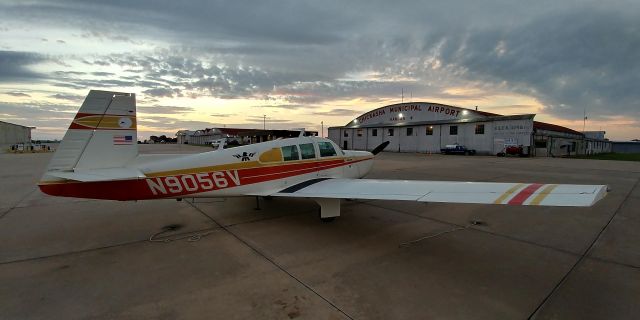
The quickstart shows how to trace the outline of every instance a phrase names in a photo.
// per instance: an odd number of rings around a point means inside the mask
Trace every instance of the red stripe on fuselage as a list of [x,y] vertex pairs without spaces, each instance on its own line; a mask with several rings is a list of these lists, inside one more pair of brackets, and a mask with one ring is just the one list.
[[521,205],[536,191],[541,187],[544,185],[542,184],[531,184],[525,188],[521,191],[508,202],[509,205]]
[[[39,186],[42,191],[50,195],[61,196],[113,200],[140,200],[182,196],[234,187],[242,185],[248,185],[291,177],[352,164],[370,159],[370,158],[347,162],[342,159],[319,161],[304,163],[286,164],[275,166],[225,170],[210,172],[205,172],[129,180],[86,182],[71,182],[44,184]],[[157,191],[163,188],[157,188],[154,192],[146,180],[150,180],[154,183],[161,184],[167,191],[167,179],[169,179],[174,191],[164,193]],[[224,179],[222,187],[214,183],[213,187],[209,188],[213,173]],[[203,188],[203,183],[196,184],[195,191],[193,185],[193,176],[199,183],[198,174],[205,180],[207,188]],[[230,172],[237,172],[240,184],[236,184]]]

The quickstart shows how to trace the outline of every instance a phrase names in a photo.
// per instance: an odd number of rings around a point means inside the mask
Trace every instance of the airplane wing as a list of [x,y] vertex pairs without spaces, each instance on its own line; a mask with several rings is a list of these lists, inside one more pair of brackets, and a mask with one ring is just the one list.
[[487,204],[529,205],[560,206],[590,206],[605,196],[607,191],[607,185],[579,185],[557,184],[519,183],[465,182],[393,180],[363,179],[314,179],[289,187],[271,196],[335,199],[364,199],[387,200],[402,200],[424,202],[464,203]]

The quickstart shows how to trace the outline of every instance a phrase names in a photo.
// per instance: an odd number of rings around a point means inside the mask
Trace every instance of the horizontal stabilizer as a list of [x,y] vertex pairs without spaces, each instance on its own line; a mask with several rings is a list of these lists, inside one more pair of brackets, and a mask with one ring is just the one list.
[[50,171],[45,174],[47,175],[63,179],[83,182],[102,181],[108,181],[129,179],[144,178],[145,176],[140,170],[131,168],[110,168],[108,169],[76,170],[77,171]]

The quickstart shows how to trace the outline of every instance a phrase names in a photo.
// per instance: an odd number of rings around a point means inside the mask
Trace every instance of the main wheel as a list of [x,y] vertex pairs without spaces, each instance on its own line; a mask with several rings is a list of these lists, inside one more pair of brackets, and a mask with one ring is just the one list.
[[328,217],[322,218],[322,217],[320,218],[323,223],[327,223],[332,222],[334,221],[336,217]]

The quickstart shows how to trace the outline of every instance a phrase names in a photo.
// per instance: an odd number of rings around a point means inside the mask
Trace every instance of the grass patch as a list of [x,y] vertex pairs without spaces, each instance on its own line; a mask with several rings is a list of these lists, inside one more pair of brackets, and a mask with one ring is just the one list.
[[588,155],[584,155],[576,156],[573,158],[584,159],[608,160],[629,161],[640,161],[640,153],[602,153],[604,154]]

